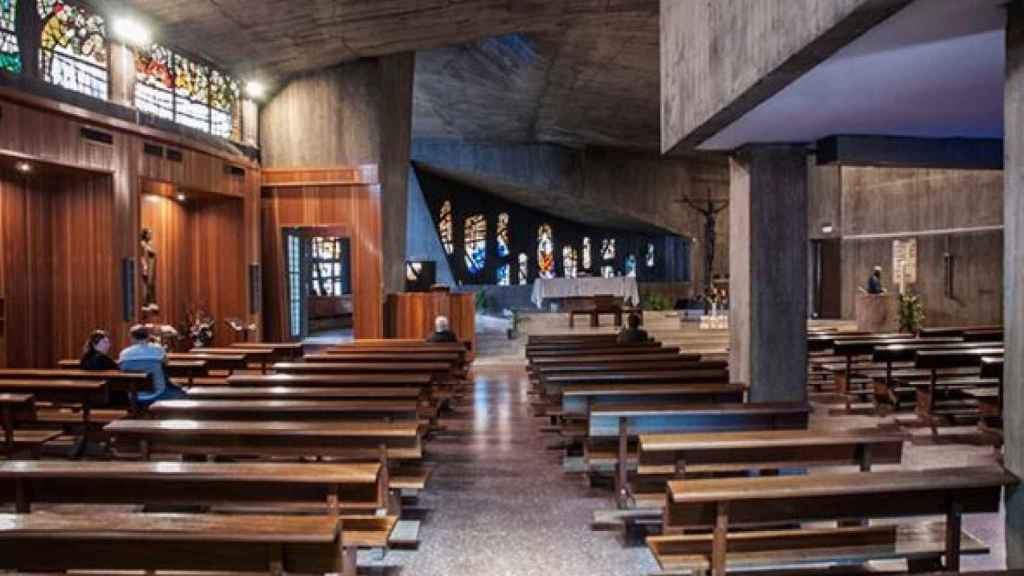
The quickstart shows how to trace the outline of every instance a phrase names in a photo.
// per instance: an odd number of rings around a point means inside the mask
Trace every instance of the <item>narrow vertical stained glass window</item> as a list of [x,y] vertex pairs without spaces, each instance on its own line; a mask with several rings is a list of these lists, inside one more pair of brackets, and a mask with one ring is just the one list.
[[448,255],[452,255],[454,250],[453,233],[453,219],[451,202],[446,200],[441,206],[439,220],[439,233],[443,248]]
[[301,265],[299,252],[300,248],[300,237],[293,235],[287,235],[289,309],[290,327],[290,336],[294,338],[301,336],[302,329],[301,298]]
[[569,278],[576,278],[578,275],[578,252],[573,246],[563,246],[563,265],[564,277]]
[[239,97],[239,88],[237,83],[230,77],[216,70],[210,70],[210,134],[224,138],[230,138],[234,131],[234,113]]
[[506,263],[499,266],[497,270],[497,284],[503,286],[510,286],[510,272],[511,268],[510,264]]
[[528,284],[529,278],[529,263],[527,253],[520,253],[518,257],[519,272],[518,281],[519,285],[524,285]]
[[628,277],[636,277],[637,273],[637,260],[635,255],[629,254],[625,261],[625,275]]
[[145,49],[136,49],[134,53],[136,78],[134,94],[135,107],[139,110],[171,121],[175,120],[174,107],[174,92],[175,86],[173,62],[173,53],[164,47],[155,44]]
[[616,240],[613,238],[609,239],[607,238],[602,240],[601,253],[603,260],[614,260],[616,253]]
[[108,95],[108,55],[104,19],[81,8],[58,0],[37,0],[37,9],[42,21],[40,60],[43,79],[53,84],[100,99],[106,99]]
[[647,247],[646,260],[646,266],[649,268],[655,268],[655,248],[653,243],[648,243]]
[[20,53],[15,28],[17,0],[0,0],[0,69],[15,73],[19,73],[21,69]]
[[583,237],[582,242],[582,268],[585,270],[590,270],[592,266],[592,261],[591,250],[592,250],[590,237]]
[[209,106],[210,74],[209,68],[176,54],[174,60],[175,92],[175,122],[206,132],[210,131],[210,110]]
[[538,232],[537,246],[538,274],[541,278],[549,279],[555,277],[555,272],[554,249],[552,228],[549,225],[545,224],[539,227]]
[[507,257],[510,253],[509,242],[510,244],[509,221],[509,215],[506,213],[499,213],[497,220],[496,236],[497,250],[498,257]]
[[471,274],[478,274],[483,271],[486,263],[487,227],[486,220],[484,215],[478,214],[466,218],[465,223],[465,261],[467,269]]

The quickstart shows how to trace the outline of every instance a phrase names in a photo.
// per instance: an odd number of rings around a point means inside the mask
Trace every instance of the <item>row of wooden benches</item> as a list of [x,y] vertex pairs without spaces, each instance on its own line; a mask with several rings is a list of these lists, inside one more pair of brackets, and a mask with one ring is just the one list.
[[[174,462],[79,462],[19,461],[0,466],[0,485],[5,483],[19,513],[0,519],[0,569],[41,570],[126,568],[330,572],[354,574],[357,548],[387,548],[400,514],[400,492],[423,488],[430,467],[409,470],[396,464],[421,461],[424,434],[442,404],[458,393],[459,384],[451,378],[465,367],[457,357],[439,369],[406,370],[428,346],[403,343],[401,359],[392,358],[395,348],[379,352],[390,364],[390,371],[365,368],[381,361],[349,362],[335,370],[315,369],[313,375],[298,367],[290,374],[230,374],[216,386],[191,386],[189,399],[156,402],[146,413],[110,421],[102,430],[121,456],[206,458],[325,459],[341,461],[329,464]],[[35,503],[140,503],[151,511],[166,505],[202,505],[219,514],[127,514],[73,515],[27,514]],[[65,552],[59,559],[38,557],[41,549],[59,542]],[[46,374],[36,373],[36,389],[51,395]],[[223,517],[222,512],[244,511],[264,513],[272,516]],[[297,511],[319,515],[310,519],[291,515]],[[440,398],[433,395],[440,389],[454,394]],[[202,395],[219,391],[216,398]]]
[[[618,510],[596,514],[595,525],[631,525],[642,522],[660,526],[664,535],[648,538],[648,544],[662,568],[671,572],[724,574],[727,569],[790,565],[859,563],[876,559],[906,559],[912,569],[936,568],[959,569],[959,554],[985,552],[984,545],[960,529],[960,516],[968,512],[998,512],[1000,489],[1017,480],[997,466],[923,472],[910,470],[872,471],[873,464],[899,464],[904,436],[874,429],[830,434],[807,430],[808,406],[768,404],[693,404],[653,400],[629,406],[617,401],[606,405],[597,395],[586,411],[590,469],[612,467]],[[645,355],[658,355],[656,343],[643,352],[631,347],[615,365],[605,359],[617,352],[597,337],[567,337],[531,341],[527,347],[531,374],[548,401],[571,385],[561,377],[592,379],[596,373],[609,382],[642,378]],[[735,477],[749,472],[783,472],[847,465],[857,466],[857,472],[790,476]],[[908,518],[919,515],[945,515],[946,524],[913,522],[884,526],[868,525],[868,518]],[[799,523],[826,520],[840,521],[838,528],[806,528]],[[695,361],[663,358],[680,375]]]

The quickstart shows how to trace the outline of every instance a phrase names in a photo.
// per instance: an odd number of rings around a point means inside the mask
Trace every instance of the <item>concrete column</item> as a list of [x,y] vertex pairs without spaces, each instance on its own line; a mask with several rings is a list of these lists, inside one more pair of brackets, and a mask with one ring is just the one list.
[[[1024,389],[1020,386],[1024,375],[1024,1],[1016,0],[1009,5],[1006,44],[1005,124],[1004,211],[1004,315],[1006,360],[1004,370],[1004,430],[1005,434],[1004,457],[1005,466],[1017,476],[1024,477]],[[1024,488],[1019,487],[1006,493],[1006,540],[1008,568],[1024,568]]]
[[119,42],[111,40],[108,44],[109,48],[109,100],[113,103],[128,107],[134,107],[134,95],[135,71],[134,54],[130,48]]
[[739,150],[730,161],[730,350],[731,380],[749,383],[751,402],[806,401],[807,237],[807,169],[805,148],[794,145],[755,145]]

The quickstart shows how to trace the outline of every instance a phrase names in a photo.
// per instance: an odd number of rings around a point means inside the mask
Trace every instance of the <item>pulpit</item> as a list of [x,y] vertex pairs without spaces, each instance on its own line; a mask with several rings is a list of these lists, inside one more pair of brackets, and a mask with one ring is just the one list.
[[856,298],[855,305],[855,315],[858,331],[867,332],[897,332],[899,328],[898,296],[894,293],[876,294],[859,293]]

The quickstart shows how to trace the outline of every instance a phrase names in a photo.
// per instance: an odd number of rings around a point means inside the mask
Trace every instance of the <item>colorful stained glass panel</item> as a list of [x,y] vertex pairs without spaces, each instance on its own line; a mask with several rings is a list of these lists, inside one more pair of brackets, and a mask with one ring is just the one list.
[[42,30],[40,59],[43,78],[50,83],[97,98],[106,99],[108,92],[108,59],[104,20],[80,7],[57,0],[37,0],[37,9],[42,20]]
[[209,101],[210,71],[208,67],[190,60],[179,55],[175,55],[174,62],[175,92],[175,121],[181,124],[207,132],[210,130],[210,112]]
[[497,253],[499,257],[507,257],[510,253],[509,242],[510,244],[509,221],[509,215],[506,213],[499,213],[497,221],[497,231],[496,235]]
[[19,73],[21,69],[20,53],[15,28],[17,0],[0,0],[0,69],[15,73]]
[[485,216],[478,214],[466,218],[465,223],[465,261],[467,269],[471,274],[478,274],[483,271],[486,263],[487,227]]
[[647,247],[646,260],[646,266],[649,268],[655,268],[655,248],[653,243],[648,243]]
[[510,271],[511,269],[510,264],[506,263],[498,267],[497,272],[497,284],[501,286],[510,286]]
[[578,252],[573,246],[563,246],[562,252],[563,260],[563,269],[564,277],[569,278],[576,278],[578,275]]
[[147,49],[135,49],[134,56],[136,73],[135,94],[135,107],[141,111],[169,120],[174,120],[174,86],[175,88],[173,61],[174,55],[170,50],[158,45],[153,45]]
[[616,253],[616,241],[614,238],[608,239],[607,238],[602,240],[601,252],[603,260],[614,260]]
[[582,268],[585,270],[590,270],[592,266],[592,257],[591,253],[592,249],[590,237],[584,237],[582,240]]
[[544,224],[539,227],[538,232],[537,246],[538,274],[541,278],[549,279],[555,277],[555,265],[554,254],[553,233],[550,225]]
[[446,200],[441,206],[439,218],[439,234],[444,250],[449,256],[453,254],[454,249],[453,234],[453,219],[451,202]]
[[529,278],[529,263],[527,253],[520,253],[518,257],[519,273],[518,281],[519,285],[524,285],[528,284]]
[[636,277],[637,273],[637,260],[635,255],[629,254],[625,261],[625,275],[628,277]]

